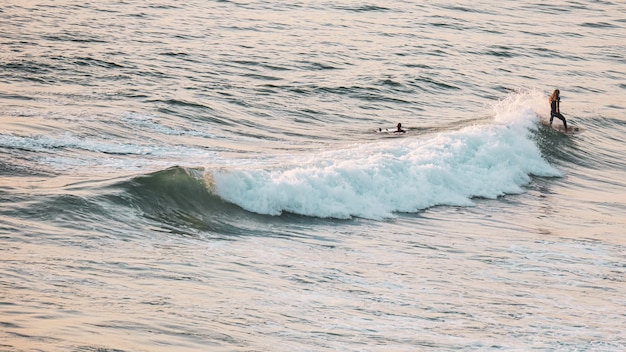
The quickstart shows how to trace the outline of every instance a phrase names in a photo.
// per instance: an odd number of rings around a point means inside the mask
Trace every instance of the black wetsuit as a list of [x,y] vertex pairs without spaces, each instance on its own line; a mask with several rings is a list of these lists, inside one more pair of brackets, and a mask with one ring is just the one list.
[[559,111],[560,97],[551,102],[551,109],[550,124],[552,124],[554,116],[563,121],[564,127],[567,131],[567,123],[565,118]]

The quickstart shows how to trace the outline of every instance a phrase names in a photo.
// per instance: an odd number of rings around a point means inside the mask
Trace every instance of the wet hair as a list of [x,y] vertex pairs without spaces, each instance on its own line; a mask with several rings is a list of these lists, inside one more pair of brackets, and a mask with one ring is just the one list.
[[560,95],[560,93],[559,89],[555,89],[551,95],[549,99],[549,102],[552,103],[553,101],[558,99]]

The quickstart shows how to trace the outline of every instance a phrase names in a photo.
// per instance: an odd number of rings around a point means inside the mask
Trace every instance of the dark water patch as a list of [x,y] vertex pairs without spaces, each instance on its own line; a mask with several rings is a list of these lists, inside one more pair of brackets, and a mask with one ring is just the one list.
[[0,69],[9,71],[13,71],[18,73],[33,74],[45,74],[50,73],[56,68],[51,65],[41,62],[23,60],[18,62],[10,62],[0,65]]
[[449,6],[441,6],[441,8],[448,10],[461,12],[464,13],[474,13],[486,14],[490,13],[482,9],[475,7],[470,7],[458,5],[453,5]]
[[334,8],[345,11],[360,13],[363,12],[384,12],[391,11],[391,9],[386,7],[379,6],[373,5],[366,5],[353,7],[349,6],[341,6],[335,5]]
[[186,57],[190,55],[184,52],[180,52],[166,51],[167,52],[162,52],[157,55],[161,55],[164,56],[181,57]]
[[[510,94],[515,92],[517,88],[515,87],[510,87],[499,85],[498,85],[491,88],[497,92],[505,94]],[[497,96],[494,96],[494,98],[497,98]],[[501,94],[498,96],[502,96]]]
[[403,85],[402,83],[394,81],[395,80],[389,79],[385,79],[378,82],[378,85],[393,87],[402,87]]
[[483,28],[482,30],[483,32],[495,35],[504,35],[505,33],[505,32],[494,29],[487,29]]
[[277,81],[282,80],[282,78],[265,75],[258,74],[252,73],[241,74],[242,77],[246,77],[264,81]]
[[23,328],[23,327],[17,324],[10,322],[4,322],[0,321],[0,326],[4,328],[14,328],[12,329],[19,328]]
[[144,99],[149,97],[146,93],[145,91],[137,89],[125,89],[127,90],[122,90],[115,92],[115,95],[121,98],[140,99],[144,98]]
[[482,53],[482,54],[491,56],[507,58],[510,58],[522,56],[521,54],[514,52],[515,50],[516,49],[508,46],[497,45],[499,46],[490,46],[488,50]]
[[424,89],[424,83],[427,89],[433,89],[436,91],[438,91],[461,90],[461,88],[455,85],[448,83],[439,81],[432,78],[431,77],[421,76],[410,83]]
[[358,89],[358,87],[351,87],[342,86],[338,87],[316,87],[316,90],[322,93],[327,93],[339,95],[348,95],[354,92],[355,88]]
[[561,35],[565,37],[573,38],[577,39],[584,38],[584,35],[580,33],[576,32],[563,32]]
[[406,100],[395,97],[391,97],[386,94],[363,93],[365,94],[354,94],[353,97],[357,99],[363,100],[369,102],[382,102],[402,104],[409,105],[413,104],[413,101]]
[[173,78],[169,75],[155,68],[156,69],[144,70],[137,70],[133,72],[138,76],[153,78],[156,78],[160,80],[166,79],[170,79]]
[[0,91],[0,99],[15,100],[22,100],[29,101],[37,99],[35,98],[30,96],[22,95],[14,93],[5,93]]
[[[277,65],[276,64],[253,60],[240,60],[234,59],[236,60],[229,60],[227,66],[237,68],[245,68],[251,71],[257,72],[256,68],[267,69],[273,71],[289,71],[290,69],[289,67]],[[279,79],[273,77],[271,79]]]
[[147,13],[143,12],[139,13],[132,13],[127,15],[127,16],[132,17],[139,18],[141,19],[150,17]]
[[92,37],[86,35],[82,33],[62,33],[58,34],[53,34],[43,35],[42,38],[47,40],[54,41],[64,42],[81,43],[87,44],[100,43],[108,43],[108,41],[100,39],[101,38],[90,36]]
[[538,31],[527,31],[523,30],[519,33],[529,36],[536,37],[545,37],[545,33]]
[[531,55],[542,57],[553,57],[558,54],[558,52],[549,48],[543,47],[534,47],[527,49],[533,54]]
[[[0,175],[4,177],[25,177],[40,176],[49,175],[49,173],[45,173],[40,170],[35,170],[21,163],[19,164],[6,159],[5,155],[0,162]],[[4,152],[1,148],[0,151]],[[3,186],[0,186],[1,190]]]
[[423,54],[430,56],[441,57],[445,57],[449,56],[449,52],[446,51],[441,49],[435,49],[427,51]]
[[314,110],[310,108],[305,108],[299,112],[307,116],[313,117],[318,116],[324,114],[322,111]]
[[339,67],[331,65],[326,63],[316,62],[312,62],[304,61],[306,62],[302,62],[307,66],[303,68],[307,70],[335,70],[340,69]]
[[593,28],[600,29],[616,28],[620,28],[620,27],[610,23],[606,22],[586,22],[579,25],[582,27]]
[[73,62],[75,65],[84,66],[95,66],[110,69],[121,69],[126,67],[120,64],[108,61],[98,59],[91,57],[76,57]]
[[166,100],[149,100],[146,102],[157,102],[166,104],[172,106],[189,107],[194,108],[211,110],[212,111],[213,109],[205,105],[198,103],[175,99],[170,99]]
[[263,62],[262,67],[266,68],[270,70],[277,71],[288,71],[292,70],[290,68],[285,66],[281,66],[264,63]]
[[[602,89],[596,88],[592,86],[580,86],[576,85],[571,87],[573,88],[572,90],[576,92],[587,92],[591,93],[602,94],[606,93],[606,91]],[[585,75],[581,75],[579,76],[583,76]]]
[[430,23],[430,25],[435,27],[442,28],[447,28],[456,30],[460,30],[467,29],[457,23],[439,22],[432,22],[434,23]]
[[433,26],[437,29],[451,29],[455,31],[473,31],[474,29],[467,25],[467,21],[455,17],[449,16],[436,15],[427,17],[432,21],[425,23],[429,26]]
[[264,84],[259,86],[254,89],[258,94],[263,95],[272,95],[279,94],[279,92],[283,90],[283,87],[277,85],[271,84]]
[[224,93],[220,92],[220,94],[230,97],[232,97],[226,100],[227,102],[238,106],[247,108],[252,106],[249,101],[243,98],[234,97],[232,94]]
[[571,12],[571,9],[564,6],[558,6],[552,3],[543,3],[539,4],[523,5],[522,4],[521,9],[530,10],[530,12],[537,12],[547,14],[557,14],[555,15]]
[[429,69],[433,69],[433,67],[429,65],[423,64],[417,64],[410,63],[406,64],[402,64],[406,67],[412,68]]
[[94,11],[102,13],[114,14],[118,14],[122,13],[121,11],[116,8],[93,8]]
[[168,4],[169,5],[159,4],[150,4],[152,5],[148,5],[147,8],[154,9],[162,10],[179,9],[180,7],[174,5]]

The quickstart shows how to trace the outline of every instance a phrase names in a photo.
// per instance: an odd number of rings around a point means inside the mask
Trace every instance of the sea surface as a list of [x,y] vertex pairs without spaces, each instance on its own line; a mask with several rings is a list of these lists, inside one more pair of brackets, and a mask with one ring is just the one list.
[[[178,351],[626,351],[626,3],[622,1],[552,1],[263,0],[118,1],[2,0],[0,6],[0,350],[101,352]],[[549,93],[561,89],[561,110],[578,133],[563,134],[547,126]],[[399,122],[407,133],[392,133]]]

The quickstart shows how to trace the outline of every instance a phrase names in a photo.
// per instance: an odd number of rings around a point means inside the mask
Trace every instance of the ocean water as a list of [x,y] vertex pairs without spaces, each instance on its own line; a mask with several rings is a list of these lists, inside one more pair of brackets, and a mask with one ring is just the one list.
[[[477,1],[238,1],[23,1],[7,0],[0,10],[0,351],[492,351],[622,351],[626,349],[626,132],[626,4],[622,1],[552,2],[535,0]],[[557,87],[562,92],[561,112],[583,132],[565,135],[544,125],[549,113],[548,94]],[[399,121],[407,131],[403,134],[390,133]]]

